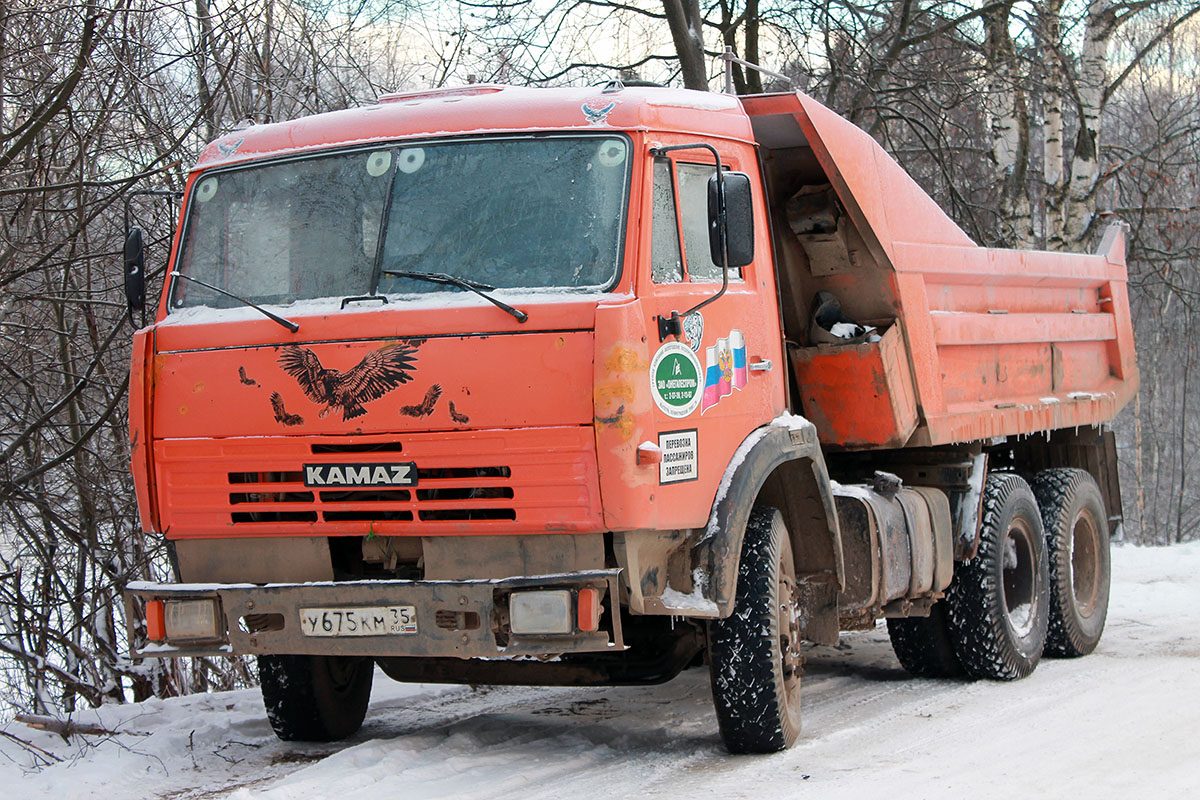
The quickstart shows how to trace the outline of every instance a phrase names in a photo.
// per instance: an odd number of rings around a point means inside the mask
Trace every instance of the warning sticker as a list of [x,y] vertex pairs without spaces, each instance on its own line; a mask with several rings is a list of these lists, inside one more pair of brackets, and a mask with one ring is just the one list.
[[664,413],[674,418],[687,417],[699,407],[701,399],[701,367],[698,357],[687,345],[677,342],[670,342],[659,348],[652,361],[650,368],[652,396],[657,407]]
[[659,433],[658,442],[662,457],[660,464],[660,484],[698,480],[698,437],[696,429]]

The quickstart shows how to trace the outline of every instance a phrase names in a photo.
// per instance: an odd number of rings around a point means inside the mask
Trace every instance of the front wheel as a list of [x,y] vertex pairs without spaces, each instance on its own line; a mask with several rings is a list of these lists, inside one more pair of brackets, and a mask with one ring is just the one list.
[[306,655],[263,655],[258,657],[260,684],[268,718],[277,737],[282,740],[323,742],[343,739],[358,731],[365,717],[371,690],[374,664],[371,658]]
[[711,683],[721,736],[728,750],[733,753],[768,753],[786,749],[800,733],[800,689],[803,658],[799,648],[799,622],[796,606],[796,572],[787,528],[779,511],[770,507],[755,507],[746,526],[734,611],[729,617],[710,624]]
[[988,476],[983,495],[983,517],[980,529],[980,543],[976,557],[959,566],[946,598],[951,637],[959,661],[970,677],[1012,681],[1031,674],[1039,663],[1047,633],[1049,613],[1048,565],[1041,516],[1030,486],[1016,474],[999,473]]

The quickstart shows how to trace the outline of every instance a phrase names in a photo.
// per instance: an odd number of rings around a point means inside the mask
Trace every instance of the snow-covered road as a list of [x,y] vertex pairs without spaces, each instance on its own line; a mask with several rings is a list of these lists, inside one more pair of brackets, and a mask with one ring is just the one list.
[[1108,629],[1097,653],[1077,661],[1046,660],[1028,680],[1009,684],[916,680],[901,671],[882,631],[843,635],[841,646],[812,648],[804,684],[804,734],[795,749],[769,757],[730,757],[720,748],[705,669],[691,670],[663,687],[571,689],[403,686],[378,675],[367,723],[354,739],[333,746],[278,743],[271,733],[255,690],[102,708],[76,717],[117,733],[109,737],[59,738],[12,722],[3,729],[61,759],[37,771],[30,750],[0,735],[0,796],[12,798],[262,798],[272,800],[325,799],[666,797],[825,798],[1200,797],[1200,543],[1156,550],[1121,547],[1114,551],[1114,583]]

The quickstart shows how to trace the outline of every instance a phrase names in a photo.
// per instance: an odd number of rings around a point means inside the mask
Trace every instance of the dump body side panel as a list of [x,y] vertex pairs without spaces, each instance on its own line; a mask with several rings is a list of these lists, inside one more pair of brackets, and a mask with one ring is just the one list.
[[1122,241],[1114,251],[1098,256],[1058,253],[1033,253],[975,248],[902,247],[903,263],[896,271],[904,320],[913,319],[908,303],[929,309],[928,324],[908,333],[911,350],[924,354],[924,369],[915,375],[926,418],[910,444],[934,445],[1110,422],[1138,388]]
[[[1097,255],[988,249],[975,245],[872,138],[812,99],[798,93],[743,99],[764,150],[771,193],[789,340],[799,343],[792,353],[803,412],[817,422],[823,445],[858,449],[946,444],[1107,422],[1130,400],[1137,386],[1122,231],[1110,232]],[[852,347],[820,345],[810,339],[808,311],[818,291],[833,291],[850,317],[878,327],[884,340]],[[794,197],[819,195],[822,185],[837,194],[827,213],[828,230],[810,236],[781,213]],[[914,426],[905,406],[909,395],[916,397],[918,415]],[[887,338],[893,326],[900,328],[899,343]]]

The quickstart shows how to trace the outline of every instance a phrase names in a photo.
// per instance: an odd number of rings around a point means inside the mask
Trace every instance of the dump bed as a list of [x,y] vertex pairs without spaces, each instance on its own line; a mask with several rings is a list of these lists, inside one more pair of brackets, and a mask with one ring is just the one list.
[[[977,246],[869,135],[807,96],[799,93],[744,98],[760,146],[771,202],[786,332],[802,412],[816,423],[824,445],[857,448],[937,445],[1107,422],[1130,400],[1137,386],[1122,227],[1110,226],[1097,255],[991,249]],[[846,318],[876,326],[878,335],[859,344],[828,344],[811,317],[817,292],[832,292]]]

